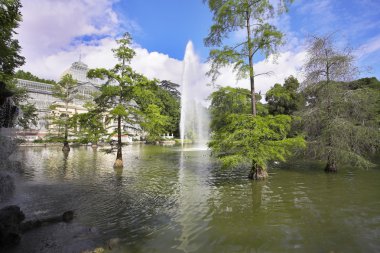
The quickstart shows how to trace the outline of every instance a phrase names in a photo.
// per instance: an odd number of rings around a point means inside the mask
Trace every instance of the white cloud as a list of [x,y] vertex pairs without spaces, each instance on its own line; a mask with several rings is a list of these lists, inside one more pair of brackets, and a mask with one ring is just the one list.
[[23,48],[22,53],[26,58],[27,63],[26,67],[35,63],[35,60],[41,57],[46,57],[64,51],[71,50],[78,42],[76,38],[87,36],[105,36],[114,35],[119,24],[118,15],[113,11],[112,5],[116,0],[99,0],[95,1],[83,0],[22,0],[23,9],[21,9],[23,21],[17,31],[19,35],[18,38]]
[[[116,62],[111,49],[116,47],[115,37],[120,26],[125,25],[125,21],[121,22],[116,12],[111,8],[115,0],[100,0],[96,1],[84,0],[23,0],[23,21],[18,31],[20,43],[23,48],[22,54],[26,57],[26,63],[22,68],[40,77],[58,80],[63,72],[82,54],[82,60],[92,68],[102,67],[111,68]],[[172,58],[168,55],[157,52],[151,52],[135,44],[136,55],[131,64],[136,71],[145,75],[149,78],[157,78],[161,80],[168,80],[182,84],[183,61]],[[274,71],[274,76],[260,76],[256,78],[256,90],[264,93],[276,83],[282,83],[287,76],[296,74],[298,69],[302,64],[305,56],[305,52],[295,53],[288,50],[279,55],[277,60],[278,64],[274,64],[272,59],[255,63],[255,73]],[[193,69],[196,76],[191,77],[191,81],[195,86],[194,90],[199,93],[198,97],[203,99],[207,97],[214,87],[205,86],[211,81],[205,74],[209,69],[209,64],[200,62],[194,54]],[[225,68],[216,83],[223,86],[229,85],[249,88],[249,80],[237,81],[230,68]],[[81,42],[77,37],[87,37],[86,42]],[[134,27],[139,26],[131,21]]]
[[[304,62],[307,53],[303,51],[296,53],[288,51],[278,55],[276,61],[273,61],[273,57],[271,57],[267,60],[263,60],[253,65],[256,74],[265,73],[270,71],[274,74],[270,75],[260,75],[255,78],[255,88],[256,92],[261,92],[261,94],[265,94],[275,83],[283,84],[284,79],[292,75],[296,77],[301,81],[302,77],[299,70]],[[218,80],[218,84],[224,86],[229,85],[235,87],[241,87],[245,88],[250,89],[250,85],[249,80],[241,80],[237,82],[234,74],[230,70],[226,69],[225,71]]]
[[368,41],[368,42],[359,47],[359,49],[357,49],[356,54],[359,58],[361,57],[365,57],[372,53],[374,53],[380,50],[380,36],[376,36]]

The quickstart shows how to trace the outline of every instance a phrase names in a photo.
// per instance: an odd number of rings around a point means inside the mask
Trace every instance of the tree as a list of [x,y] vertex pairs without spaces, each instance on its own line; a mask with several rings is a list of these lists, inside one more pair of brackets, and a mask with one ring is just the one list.
[[[114,168],[123,168],[122,151],[122,143],[121,139],[123,122],[127,124],[132,128],[138,128],[138,124],[145,115],[142,109],[136,102],[144,99],[142,98],[151,96],[152,92],[149,90],[140,89],[141,86],[149,87],[148,83],[152,82],[142,75],[137,73],[128,65],[136,53],[130,46],[132,42],[131,37],[127,32],[121,39],[117,40],[119,47],[113,50],[114,54],[118,61],[118,63],[111,69],[107,70],[103,68],[89,70],[88,75],[89,78],[99,78],[106,81],[100,90],[102,94],[97,98],[95,100],[99,107],[104,109],[108,113],[117,121],[117,134],[118,138],[117,147],[117,153],[116,160],[114,164]],[[157,113],[157,109],[153,112]]]
[[19,106],[22,112],[22,116],[21,114],[19,118],[18,116],[18,125],[24,129],[24,130],[29,129],[31,125],[37,126],[37,122],[38,118],[37,110],[35,106],[31,104],[23,104]]
[[250,113],[250,91],[246,89],[240,88],[233,88],[229,86],[225,87],[220,88],[209,96],[209,100],[211,100],[210,112],[211,118],[211,122],[210,127],[211,131],[219,131],[223,127],[227,125],[227,116],[231,114],[246,114]]
[[[216,91],[211,94],[208,99],[211,100],[210,112],[211,116],[211,123],[210,125],[211,131],[219,131],[222,127],[226,125],[228,115],[233,114],[249,114],[251,110],[250,90],[242,88],[235,88],[228,86],[225,87],[221,87]],[[257,104],[257,114],[261,116],[266,116],[268,113],[267,106],[259,102]],[[258,94],[256,94],[256,100],[260,101],[262,97]]]
[[0,38],[0,80],[6,83],[12,80],[13,75],[16,68],[24,64],[25,60],[20,54],[21,48],[18,42],[18,40],[13,38],[13,35],[16,34],[15,30],[19,25],[20,20],[21,22],[21,14],[20,10],[22,6],[19,0],[8,0],[0,2],[0,25],[1,29]]
[[74,100],[77,89],[77,81],[73,78],[71,74],[65,74],[58,83],[53,84],[53,96],[59,98],[64,104],[64,106],[65,112],[59,115],[60,119],[63,123],[64,129],[64,142],[63,140],[64,145],[62,151],[66,152],[70,151],[70,148],[68,142],[69,120],[69,110],[68,112],[69,104]]
[[161,114],[161,108],[158,106],[154,104],[149,104],[144,110],[143,112],[144,114],[143,118],[140,123],[141,127],[148,133],[147,140],[149,142],[156,141],[160,139],[160,135],[164,132],[165,132],[165,128],[167,127],[168,121],[168,116],[164,115]]
[[74,129],[79,129],[76,134],[79,136],[80,142],[84,142],[87,143],[91,142],[93,147],[96,147],[101,137],[105,135],[106,131],[104,125],[104,115],[102,112],[101,108],[99,108],[92,102],[85,102],[84,107],[89,111],[85,113],[75,114],[70,121],[71,124]]
[[181,95],[178,89],[181,86],[177,84],[167,80],[163,80],[162,82],[161,80],[160,86],[165,90],[169,92],[170,92],[171,95],[177,99],[180,100]]
[[163,133],[174,132],[178,132],[180,113],[180,106],[179,93],[177,90],[178,85],[167,81],[161,82],[161,83],[157,80],[148,80],[145,82],[141,82],[136,85],[134,90],[135,100],[141,111],[140,125],[145,132],[147,132],[147,140],[150,142],[160,140]]
[[[17,123],[15,120],[6,120],[2,125],[6,127],[14,127],[14,124],[20,124],[24,129],[28,128],[30,123],[36,125],[36,109],[33,104],[25,103],[27,96],[27,91],[23,88],[18,88],[14,79],[14,72],[16,68],[22,66],[26,59],[20,55],[21,48],[17,39],[14,38],[16,28],[18,27],[22,17],[20,10],[22,6],[19,0],[7,0],[0,3],[0,25],[1,29],[0,38],[0,74],[1,90],[4,89],[1,95],[0,101],[7,96],[12,98],[13,105],[8,104],[9,107],[12,107],[13,115],[9,118],[13,118],[19,109],[23,110],[23,116],[19,115]],[[9,114],[10,110],[8,108],[6,113],[4,114]],[[3,101],[1,101],[0,105],[3,106]]]
[[211,115],[211,119],[212,139],[209,145],[216,156],[220,158],[224,167],[228,167],[243,166],[248,163],[250,168],[249,178],[254,179],[263,179],[268,177],[267,170],[268,162],[275,160],[284,160],[294,152],[295,150],[304,146],[304,139],[300,136],[289,137],[291,128],[292,118],[286,115],[276,115],[278,116],[267,115],[267,109],[263,106],[258,106],[258,116],[254,117],[250,116],[250,91],[242,88],[222,87],[210,95],[211,103],[210,109]]
[[168,124],[164,132],[172,133],[176,136],[180,135],[179,131],[180,119],[180,103],[181,95],[179,91],[178,92],[179,85],[165,80],[158,85],[157,94],[156,96],[160,99],[161,103],[160,108],[162,108],[162,114],[168,116]]
[[270,114],[274,115],[281,114],[292,115],[302,107],[304,100],[302,94],[298,91],[299,85],[298,81],[295,77],[291,76],[285,79],[284,85],[276,84],[266,93],[266,97],[265,99],[268,103],[268,109]]
[[52,84],[57,83],[53,80],[49,80],[41,78],[38,77],[29,72],[26,72],[22,70],[18,70],[15,74],[14,77],[20,79],[28,80],[33,81],[45,83]]
[[328,160],[324,170],[327,172],[337,172],[338,165],[348,162],[357,166],[364,167],[368,167],[371,163],[365,158],[365,154],[375,145],[374,141],[378,141],[379,132],[368,118],[372,117],[370,107],[364,105],[373,104],[377,104],[376,99],[369,90],[360,88],[355,90],[348,89],[346,84],[340,82],[350,80],[357,71],[357,69],[354,64],[354,58],[350,50],[337,48],[331,36],[323,36],[321,37],[313,37],[310,42],[308,49],[308,57],[304,67],[305,77],[304,87],[303,91],[306,95],[306,105],[302,113],[303,121],[307,135],[310,150],[316,158]]
[[[209,34],[204,41],[206,46],[216,46],[220,49],[214,49],[210,51],[209,60],[211,63],[211,68],[207,75],[211,75],[214,82],[218,76],[220,68],[233,64],[238,78],[245,78],[249,76],[251,93],[251,111],[252,115],[256,116],[256,110],[255,87],[254,79],[256,76],[270,73],[255,73],[253,67],[255,55],[260,52],[266,57],[277,52],[277,47],[283,43],[283,34],[274,26],[270,24],[268,20],[274,16],[274,7],[270,0],[204,0],[208,5],[213,14],[213,19],[214,23],[211,27]],[[223,40],[228,38],[231,33],[238,31],[243,31],[245,35],[245,39],[236,43],[230,44],[226,42],[223,46]],[[291,0],[279,0],[279,12],[286,10]]]
[[287,115],[268,116],[264,117],[260,116],[253,117],[249,114],[230,114],[226,120],[226,125],[212,135],[212,140],[209,144],[213,151],[221,160],[224,167],[230,167],[243,166],[243,164],[249,164],[250,168],[249,179],[264,179],[268,177],[267,170],[268,161],[283,161],[297,150],[305,147],[305,140],[300,136],[290,138],[288,137],[291,127],[291,117]]

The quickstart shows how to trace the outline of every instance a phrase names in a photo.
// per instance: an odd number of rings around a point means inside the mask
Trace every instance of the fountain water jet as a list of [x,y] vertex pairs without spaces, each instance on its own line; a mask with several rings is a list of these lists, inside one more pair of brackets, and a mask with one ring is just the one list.
[[202,81],[203,73],[199,73],[202,68],[194,51],[193,45],[190,40],[187,44],[183,64],[182,82],[181,91],[181,108],[180,131],[181,143],[183,147],[184,139],[190,139],[197,144],[199,148],[206,148],[209,137],[209,117],[207,109],[205,105],[206,96],[206,92],[201,92],[205,90],[205,83]]

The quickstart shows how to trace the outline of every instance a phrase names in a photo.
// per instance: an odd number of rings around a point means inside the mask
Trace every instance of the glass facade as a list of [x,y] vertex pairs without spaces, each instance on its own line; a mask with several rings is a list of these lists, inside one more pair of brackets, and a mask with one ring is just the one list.
[[[28,97],[27,102],[35,105],[38,111],[38,116],[39,120],[37,126],[31,129],[39,131],[42,135],[47,132],[47,128],[48,124],[47,117],[50,111],[49,107],[54,103],[59,103],[59,99],[53,96],[53,86],[49,84],[27,80],[17,79],[17,86],[25,88],[28,92]],[[75,98],[73,102],[73,106],[83,106],[85,102],[92,99],[91,95],[99,89],[100,80],[92,79],[87,79],[88,66],[80,61],[78,62],[74,62],[69,69],[65,71],[62,75],[66,74],[70,74],[78,81],[77,98]]]

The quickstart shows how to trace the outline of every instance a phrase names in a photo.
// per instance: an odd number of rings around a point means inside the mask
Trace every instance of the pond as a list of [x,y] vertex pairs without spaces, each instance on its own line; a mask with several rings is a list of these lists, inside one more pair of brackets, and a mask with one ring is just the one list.
[[25,235],[20,246],[13,252],[80,252],[85,249],[105,245],[111,238],[119,238],[119,248],[115,252],[314,252],[380,252],[380,168],[365,170],[344,167],[338,174],[324,174],[322,164],[297,161],[285,166],[270,169],[268,181],[256,182],[246,179],[247,171],[221,170],[210,156],[210,151],[187,148],[140,145],[130,145],[123,148],[124,170],[116,170],[112,168],[115,156],[89,147],[72,148],[67,157],[58,148],[21,148],[16,158],[25,163],[25,171],[16,196],[9,204],[19,204],[29,219],[58,214],[71,209],[75,210],[76,216],[72,223],[43,227]]

